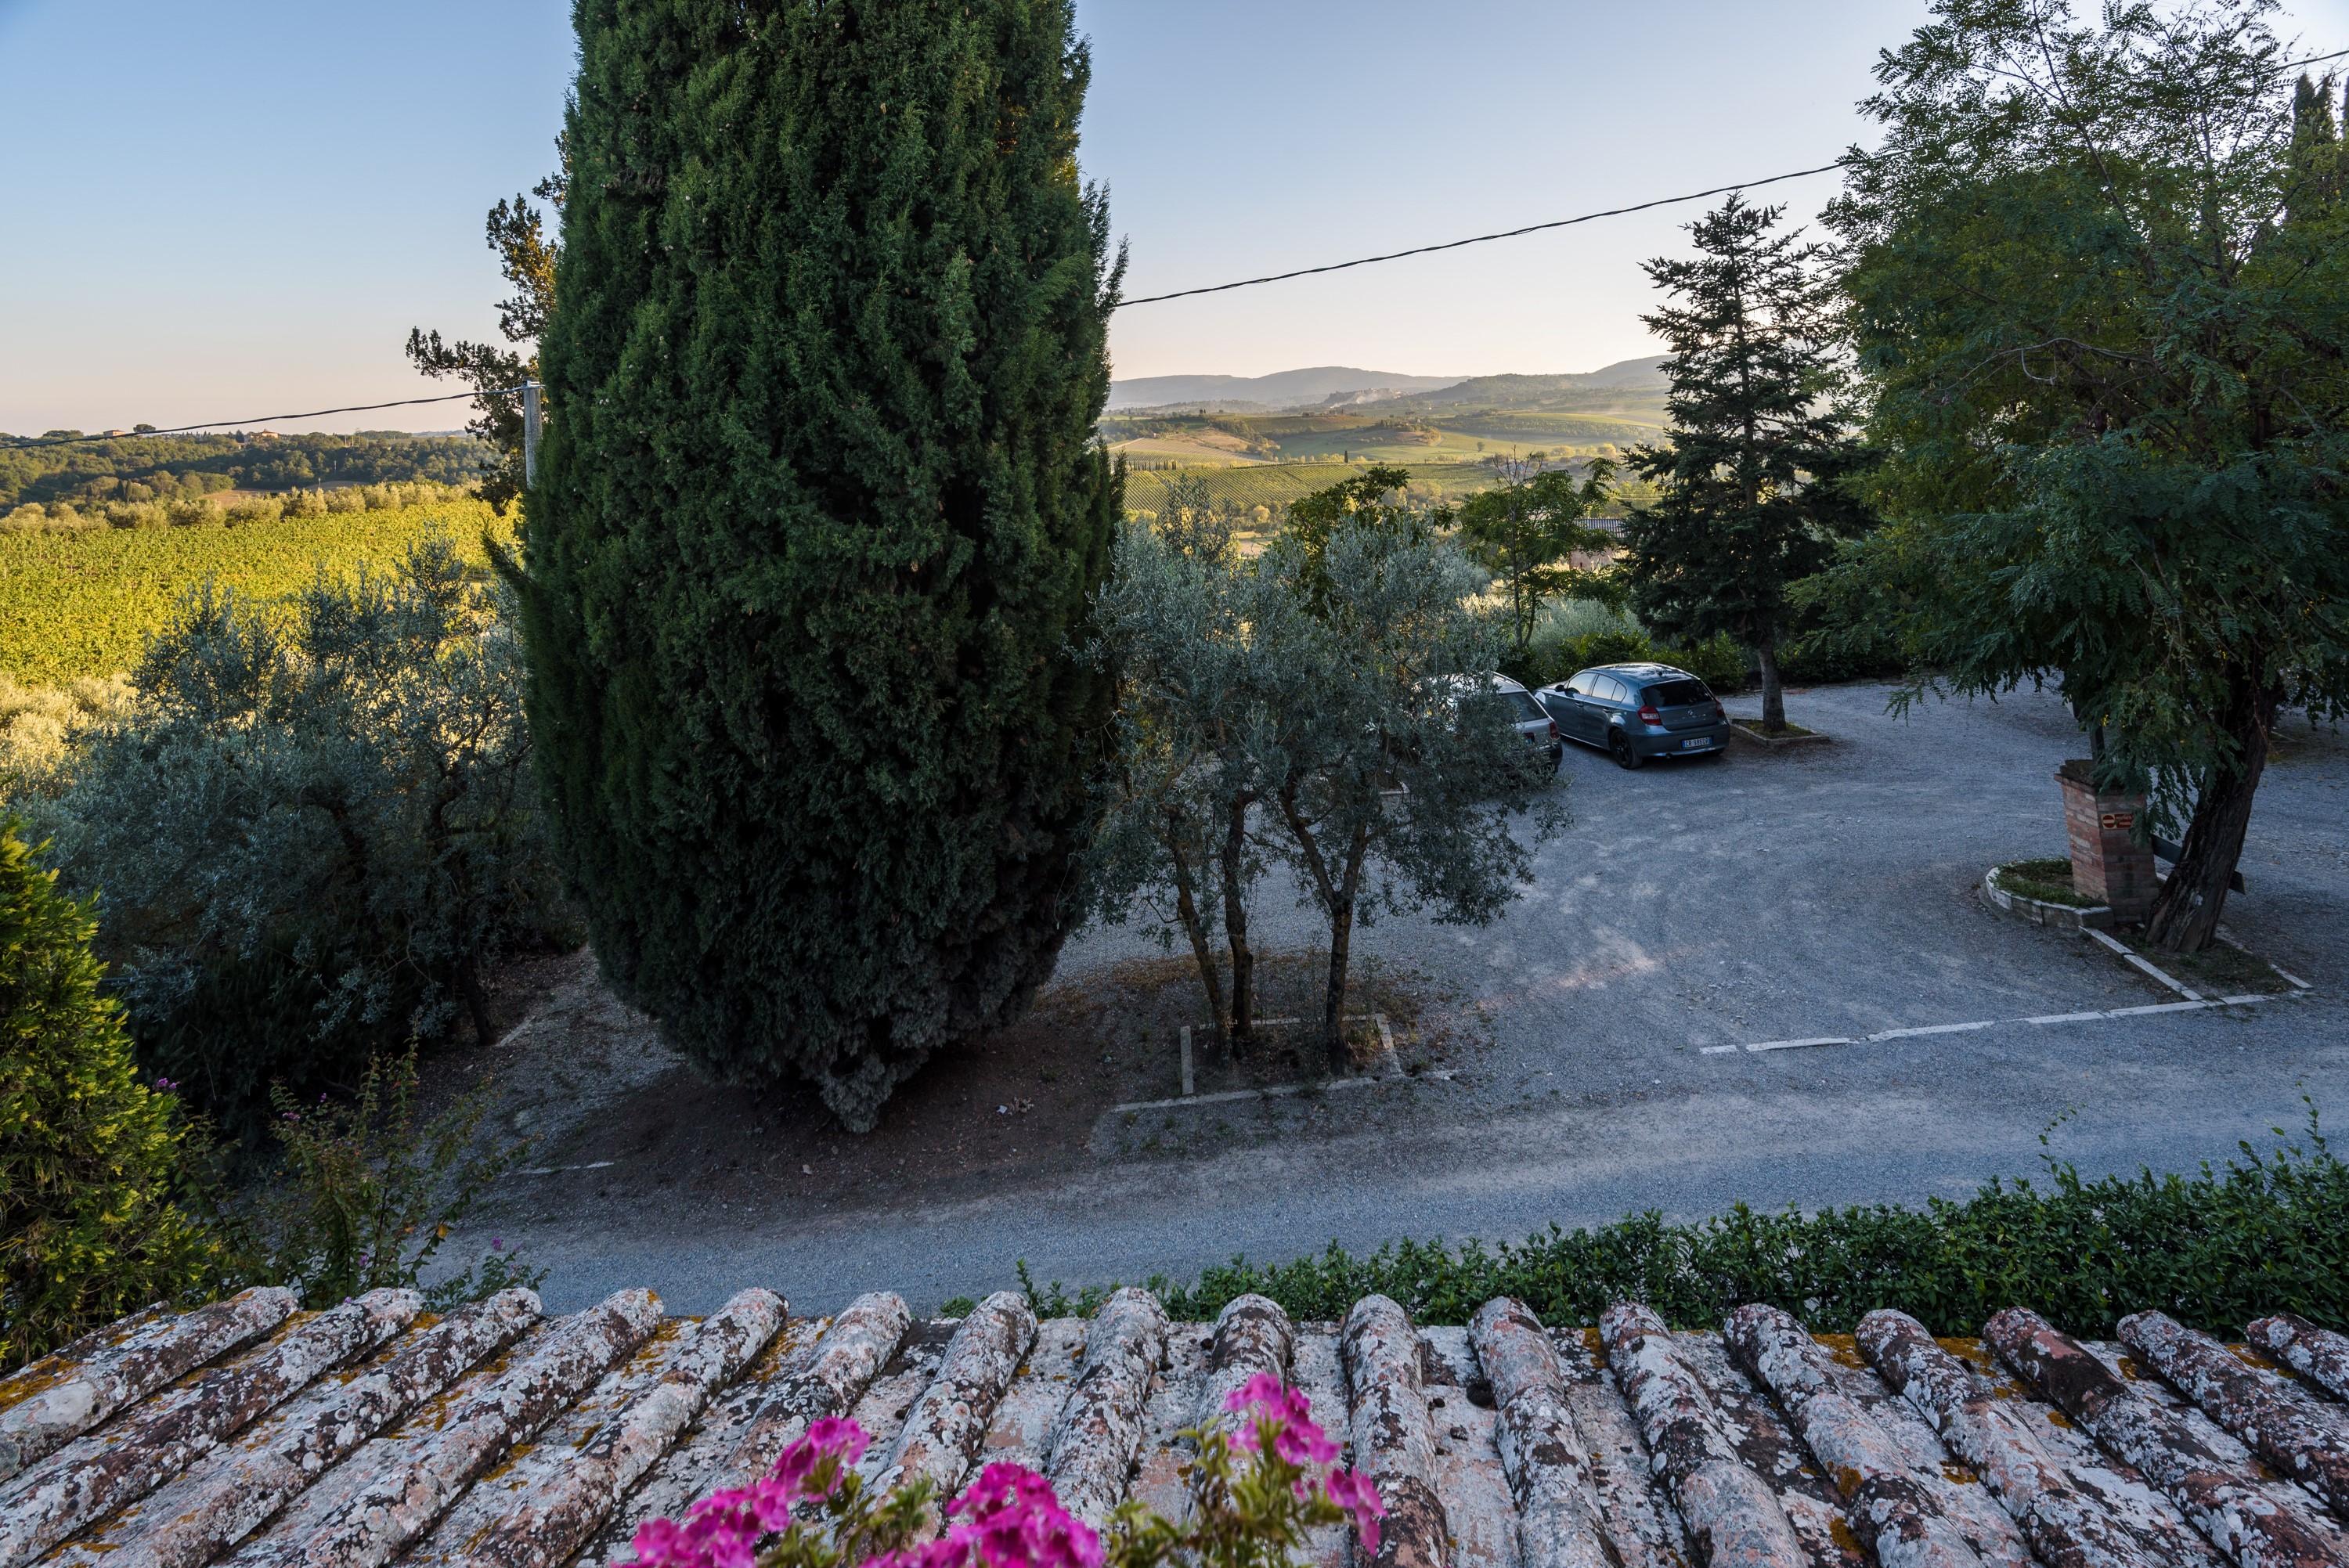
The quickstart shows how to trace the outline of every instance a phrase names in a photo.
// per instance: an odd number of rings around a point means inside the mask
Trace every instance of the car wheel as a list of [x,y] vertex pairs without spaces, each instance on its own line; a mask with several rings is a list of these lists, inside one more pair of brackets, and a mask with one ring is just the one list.
[[1617,764],[1627,770],[1634,770],[1640,768],[1643,760],[1619,729],[1611,733],[1609,739],[1609,751]]

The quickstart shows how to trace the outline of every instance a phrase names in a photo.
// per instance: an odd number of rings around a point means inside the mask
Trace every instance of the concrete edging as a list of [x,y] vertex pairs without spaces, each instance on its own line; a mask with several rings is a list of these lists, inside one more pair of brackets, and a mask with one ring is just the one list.
[[1997,866],[1986,871],[1982,886],[1986,896],[1995,906],[2030,923],[2064,930],[2106,929],[2112,924],[2113,913],[2109,905],[2071,906],[2035,899],[2007,890],[2001,885]]
[[1768,751],[1775,751],[1806,746],[1829,743],[1831,737],[1816,731],[1800,735],[1767,736],[1755,729],[1747,727],[1747,722],[1733,717],[1728,725],[1729,735],[1736,741]]

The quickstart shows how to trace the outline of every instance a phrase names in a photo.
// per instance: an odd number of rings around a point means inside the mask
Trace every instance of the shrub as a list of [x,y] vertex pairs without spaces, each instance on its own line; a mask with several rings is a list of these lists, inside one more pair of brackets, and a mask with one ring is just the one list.
[[372,1050],[447,1035],[462,1016],[487,1031],[481,969],[500,953],[545,940],[560,921],[537,834],[516,643],[444,539],[416,546],[396,571],[340,583],[322,578],[283,609],[207,586],[191,596],[141,661],[128,717],[87,737],[69,785],[52,805],[61,869],[76,888],[102,891],[101,934],[145,1058],[236,1131],[251,1131],[269,1084],[281,1078],[296,1091],[353,1086]]
[[170,1102],[138,1082],[119,1006],[100,994],[102,969],[90,946],[95,923],[89,909],[57,891],[55,873],[38,868],[16,820],[0,821],[0,1367],[10,1367],[150,1301],[187,1292],[202,1282],[214,1253],[207,1234],[172,1202],[173,1129]]
[[952,7],[795,5],[740,12],[692,0],[579,7],[581,73],[565,134],[572,162],[554,315],[542,348],[552,417],[530,514],[527,587],[533,707],[559,845],[608,975],[701,1065],[739,1080],[808,1079],[848,1127],[872,1127],[887,1095],[939,1047],[993,1029],[1022,1013],[1082,910],[1077,862],[1092,828],[1090,782],[1108,747],[1110,676],[1081,656],[1088,597],[1105,572],[1121,488],[1092,433],[1107,396],[1106,319],[1116,287],[1104,199],[1079,182],[1076,131],[1090,69],[1067,0],[975,0]]
[[[322,1094],[313,1103],[274,1086],[271,1130],[284,1159],[275,1184],[253,1212],[233,1221],[249,1279],[295,1288],[306,1307],[324,1308],[372,1289],[419,1287],[454,1226],[529,1151],[527,1141],[485,1149],[478,1135],[491,1102],[486,1084],[420,1126],[416,1109],[417,1061],[413,1048],[399,1057],[369,1061],[356,1096],[342,1101]],[[436,1281],[427,1291],[428,1305],[440,1309],[513,1286],[534,1287],[545,1277],[497,1238],[478,1263]]]
[[2030,1306],[2083,1336],[2110,1336],[2120,1315],[2156,1307],[2199,1328],[2231,1336],[2252,1316],[2287,1310],[2334,1329],[2349,1329],[2349,1167],[2329,1151],[2312,1105],[2306,1140],[2262,1155],[2247,1143],[2223,1171],[2084,1179],[2073,1165],[2049,1159],[2046,1181],[1993,1180],[1963,1202],[1932,1199],[1921,1211],[1889,1204],[1767,1214],[1741,1206],[1696,1225],[1670,1224],[1653,1211],[1593,1230],[1551,1230],[1517,1245],[1405,1242],[1358,1258],[1333,1244],[1324,1254],[1274,1265],[1233,1264],[1206,1271],[1195,1285],[1166,1295],[1167,1310],[1179,1321],[1206,1321],[1238,1294],[1261,1292],[1300,1318],[1337,1318],[1365,1294],[1390,1295],[1423,1322],[1458,1323],[1495,1295],[1518,1295],[1549,1324],[1589,1323],[1614,1300],[1640,1299],[1679,1326],[1712,1327],[1738,1305],[1764,1301],[1793,1313],[1816,1332],[1850,1332],[1868,1311],[1891,1306],[1917,1316],[1938,1335],[1974,1335],[1988,1317],[2009,1305]]

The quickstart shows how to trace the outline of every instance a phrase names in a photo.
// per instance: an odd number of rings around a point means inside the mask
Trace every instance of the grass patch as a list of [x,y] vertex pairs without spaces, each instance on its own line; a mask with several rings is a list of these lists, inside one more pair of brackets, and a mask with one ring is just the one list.
[[2065,859],[2042,858],[2015,861],[1995,868],[2001,888],[2010,893],[2044,903],[2072,908],[2097,907],[2096,901],[2078,892],[2074,886],[2071,862]]
[[2116,934],[2125,944],[2164,972],[2207,995],[2276,994],[2292,989],[2269,964],[2249,952],[2217,941],[2199,953],[2175,953],[2157,949],[2144,943],[2140,932],[2126,931]]
[[1936,1335],[1973,1335],[1992,1314],[2014,1305],[2033,1308],[2075,1335],[2107,1338],[2124,1314],[2157,1306],[2195,1327],[2234,1338],[2252,1316],[2289,1310],[2335,1330],[2349,1328],[2349,1167],[2329,1151],[2312,1102],[2305,1134],[2262,1153],[2246,1142],[2224,1167],[2185,1175],[2088,1178],[2050,1155],[2042,1179],[1993,1180],[1967,1200],[1764,1214],[1742,1206],[1697,1225],[1671,1224],[1653,1211],[1596,1229],[1550,1230],[1516,1245],[1403,1241],[1361,1257],[1338,1248],[1285,1264],[1254,1264],[1238,1258],[1178,1290],[1153,1281],[1176,1321],[1206,1322],[1241,1293],[1268,1295],[1299,1320],[1337,1320],[1361,1296],[1383,1293],[1402,1304],[1421,1324],[1461,1324],[1495,1295],[1518,1296],[1551,1325],[1590,1324],[1613,1301],[1642,1299],[1676,1326],[1711,1327],[1742,1304],[1764,1301],[1796,1315],[1815,1332],[1850,1332],[1868,1311],[1890,1306],[1916,1315]]

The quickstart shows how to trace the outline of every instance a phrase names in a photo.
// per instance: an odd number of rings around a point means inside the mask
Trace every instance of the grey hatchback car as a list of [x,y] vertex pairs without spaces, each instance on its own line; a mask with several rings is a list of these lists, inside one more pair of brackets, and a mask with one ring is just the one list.
[[1636,769],[1651,758],[1720,756],[1728,743],[1728,721],[1723,707],[1702,679],[1676,667],[1654,663],[1629,663],[1592,667],[1537,693],[1538,699],[1564,738],[1608,751],[1622,768]]

